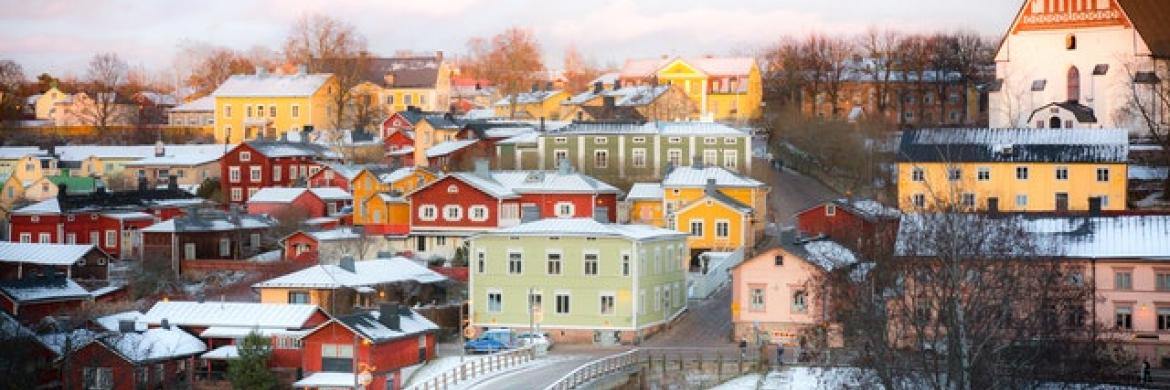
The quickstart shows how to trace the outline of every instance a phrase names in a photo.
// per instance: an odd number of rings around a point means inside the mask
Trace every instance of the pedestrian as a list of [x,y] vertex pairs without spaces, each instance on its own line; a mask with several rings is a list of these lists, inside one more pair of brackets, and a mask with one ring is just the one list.
[[1144,359],[1142,365],[1141,379],[1141,383],[1146,384],[1150,383],[1152,381],[1151,368],[1150,364],[1149,364],[1148,360]]
[[746,338],[742,338],[739,344],[739,345],[741,352],[741,359],[746,357],[748,345],[747,339]]
[[783,344],[781,344],[777,343],[777,366],[782,366],[783,364],[784,347]]

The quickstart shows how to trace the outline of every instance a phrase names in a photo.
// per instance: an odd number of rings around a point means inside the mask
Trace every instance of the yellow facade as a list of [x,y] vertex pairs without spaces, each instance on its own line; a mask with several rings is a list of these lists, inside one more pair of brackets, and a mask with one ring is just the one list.
[[745,81],[736,79],[736,83],[747,82],[746,92],[721,92],[713,89],[712,76],[689,64],[683,59],[676,59],[658,70],[657,75],[659,83],[666,83],[679,86],[699,107],[702,114],[709,116],[716,120],[741,121],[759,118],[762,114],[761,105],[763,92],[761,75],[758,66],[753,63]]
[[365,225],[396,225],[400,226],[409,225],[410,221],[410,205],[405,199],[398,197],[383,196],[382,194],[377,194],[365,200],[365,205],[364,210],[366,214],[363,219]]
[[[673,222],[677,230],[688,233],[688,247],[693,251],[699,250],[708,251],[732,251],[754,245],[754,238],[751,232],[750,212],[739,210],[712,197],[704,196],[675,212]],[[726,231],[721,230],[721,226],[726,226]],[[697,230],[695,227],[696,223],[700,224]]]
[[631,223],[638,224],[646,224],[659,227],[666,227],[666,223],[663,212],[663,203],[661,199],[639,199],[631,202],[630,207],[630,215]]
[[316,305],[322,307],[329,307],[331,290],[325,289],[285,288],[271,288],[265,287],[263,288],[258,288],[260,295],[261,303],[270,304],[289,304],[289,292],[304,292],[308,294],[309,298],[309,304]]
[[[1127,201],[1127,165],[1116,163],[1027,163],[899,163],[898,181],[899,207],[903,210],[913,210],[919,207],[915,202],[922,202],[922,207],[933,210],[950,204],[984,212],[989,209],[989,202],[998,202],[998,211],[1017,212],[1048,212],[1059,211],[1057,205],[1058,193],[1067,197],[1067,211],[1088,211],[1090,198],[1102,197],[1102,210],[1125,210]],[[951,169],[957,169],[959,180],[950,180]],[[1026,170],[1026,175],[1017,178],[1017,170]],[[1105,172],[1099,177],[1098,170]]]
[[[387,220],[393,218],[393,212],[379,198],[379,194],[394,191],[404,194],[436,180],[438,176],[433,172],[420,168],[414,168],[412,174],[403,177],[395,182],[387,183],[382,182],[376,175],[368,170],[363,170],[353,177],[350,183],[350,189],[354,199],[354,225],[385,224]],[[376,212],[385,217],[375,219]],[[407,210],[404,218],[409,218],[409,210]],[[402,223],[409,223],[402,219],[396,219]]]
[[[553,119],[561,117],[562,102],[569,98],[569,94],[563,91],[554,91],[551,96],[546,97],[538,102],[528,103],[519,103],[515,104],[515,118],[519,118],[536,119],[540,118]],[[505,118],[512,117],[512,109],[511,104],[501,104],[498,102],[494,106],[495,116]]]
[[414,127],[414,144],[413,149],[415,166],[428,166],[426,151],[434,145],[445,142],[455,140],[457,135],[461,128],[436,128],[429,119],[423,118],[416,123]]
[[[261,96],[229,96],[215,95],[214,119],[215,125],[215,135],[217,143],[237,143],[261,137],[278,138],[290,131],[299,131],[308,124],[317,129],[328,129],[333,127],[335,121],[332,98],[337,91],[337,80],[330,75],[325,83],[313,93],[300,96],[265,97]],[[288,76],[269,76],[273,77],[290,77]]]

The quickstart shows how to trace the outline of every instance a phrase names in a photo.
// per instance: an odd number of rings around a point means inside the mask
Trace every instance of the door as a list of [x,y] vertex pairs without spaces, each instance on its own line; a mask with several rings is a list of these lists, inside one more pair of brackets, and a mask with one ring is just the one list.
[[608,212],[608,207],[594,206],[594,219],[599,222],[606,223],[610,223]]
[[989,197],[987,200],[987,208],[988,212],[992,212],[992,213],[1000,211],[999,210],[999,199],[996,197]]
[[416,239],[416,251],[420,253],[425,252],[427,251],[426,247],[425,236],[417,236]]
[[1102,209],[1102,197],[1089,197],[1088,199],[1089,211],[1094,214],[1099,213]]
[[1068,202],[1068,193],[1056,193],[1055,198],[1055,205],[1056,211],[1061,212],[1068,211],[1069,207]]

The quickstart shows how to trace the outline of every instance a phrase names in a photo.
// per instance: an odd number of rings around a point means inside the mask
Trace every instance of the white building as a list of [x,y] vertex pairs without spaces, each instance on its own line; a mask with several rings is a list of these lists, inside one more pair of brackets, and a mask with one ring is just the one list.
[[[1131,104],[1136,93],[1149,109],[1154,107],[1152,94],[1159,83],[1166,84],[1167,61],[1170,57],[1170,30],[1164,27],[1170,17],[1170,2],[1155,0],[1025,0],[996,54],[997,79],[990,92],[990,126],[995,127],[1082,128],[1128,128],[1136,136],[1146,132],[1146,125]],[[1159,116],[1166,117],[1162,106],[1157,111]]]

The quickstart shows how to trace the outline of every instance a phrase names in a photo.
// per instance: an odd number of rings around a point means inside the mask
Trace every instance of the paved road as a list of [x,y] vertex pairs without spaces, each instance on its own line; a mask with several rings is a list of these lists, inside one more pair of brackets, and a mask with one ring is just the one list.
[[736,348],[730,338],[732,327],[730,320],[730,288],[726,286],[712,294],[710,298],[703,300],[689,300],[687,313],[668,329],[652,337],[641,345],[645,347],[656,348],[669,347],[704,348]]
[[777,170],[772,168],[764,159],[754,159],[753,172],[752,176],[772,187],[769,197],[770,213],[770,219],[780,222],[780,226],[792,225],[795,213],[824,202],[841,197],[841,195],[814,179],[788,169]]
[[590,346],[556,346],[549,355],[531,363],[527,367],[495,376],[468,386],[468,388],[489,390],[500,389],[527,389],[540,390],[548,386],[573,370],[587,363],[596,359],[625,351],[625,348],[611,348],[601,349]]

